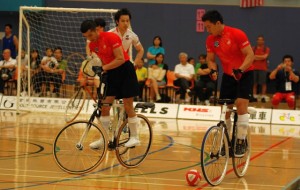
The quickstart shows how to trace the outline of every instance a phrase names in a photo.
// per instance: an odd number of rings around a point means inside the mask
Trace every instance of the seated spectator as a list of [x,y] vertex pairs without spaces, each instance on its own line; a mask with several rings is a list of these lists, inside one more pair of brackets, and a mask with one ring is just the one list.
[[[27,84],[28,86],[28,56],[23,48],[21,51],[21,75],[20,73],[21,79],[21,87],[22,93],[21,91],[21,96],[26,96],[27,94],[28,88]],[[17,61],[17,66],[18,64],[18,55],[16,59]]]
[[[168,72],[169,68],[167,64],[165,63],[164,62],[164,57],[165,55],[161,53],[157,53],[159,54],[156,54],[155,60],[158,66],[164,70],[166,71],[166,74]],[[167,78],[165,75],[164,79],[167,84]]]
[[156,60],[155,64],[151,66],[148,70],[148,77],[150,81],[149,88],[150,86],[150,101],[153,102],[154,100],[159,101],[161,100],[161,97],[159,93],[159,86],[165,86],[166,84],[166,70],[164,69],[163,68],[165,64],[163,62],[163,58],[164,58],[163,54],[159,53],[158,55],[157,53],[155,60]]
[[143,101],[143,92],[145,85],[145,83],[148,77],[148,72],[146,67],[144,67],[144,62],[142,58],[139,62],[135,63],[136,65],[136,73],[139,85],[139,95],[137,101]]
[[4,94],[4,90],[5,82],[11,79],[12,79],[13,75],[14,75],[14,71],[16,67],[17,63],[16,60],[11,57],[11,53],[10,49],[5,49],[3,52],[3,59],[4,60],[0,61],[0,94]]
[[189,63],[195,67],[195,59],[193,57],[189,57],[187,61],[189,62],[187,63]]
[[155,58],[158,53],[160,53],[164,55],[165,54],[165,50],[162,46],[162,40],[160,36],[155,36],[153,39],[153,46],[149,47],[147,52],[148,64],[149,67],[154,64],[155,64]]
[[42,78],[44,77],[41,71],[41,67],[40,64],[41,62],[39,53],[37,49],[32,49],[30,53],[30,67],[31,77],[31,81],[33,88],[33,96],[39,97],[41,94],[41,89],[42,81],[46,81]]
[[200,60],[199,60],[201,64],[200,68],[198,69],[196,74],[199,75],[198,79],[196,80],[195,87],[195,96],[199,98],[200,104],[205,105],[210,105],[209,100],[209,99],[212,95],[212,94],[215,89],[215,81],[212,80],[209,75],[210,74],[210,70],[208,67],[206,60],[206,55],[204,54],[200,56]]
[[189,88],[194,77],[195,72],[194,69],[193,65],[189,64],[187,61],[188,56],[186,53],[182,52],[179,55],[179,57],[180,63],[175,66],[175,71],[174,71],[176,79],[175,81],[174,79],[174,85],[180,87],[178,92],[176,92],[176,94],[180,94],[180,98],[179,103],[183,103],[185,101],[186,95],[191,96],[191,91]]
[[[46,56],[44,56],[41,62],[42,74],[45,76],[43,77],[45,84],[46,82],[46,93],[48,97],[54,97],[58,95],[59,91],[59,87],[62,82],[61,83],[61,78],[57,78],[56,76],[57,76],[56,70],[57,71],[59,65],[57,61],[53,55],[53,50],[50,48],[46,48]],[[54,88],[52,94],[51,91],[50,86],[50,82],[54,82]]]
[[276,80],[276,92],[273,96],[272,101],[273,108],[277,108],[279,103],[280,103],[284,98],[287,103],[290,109],[294,109],[295,107],[295,91],[297,87],[296,86],[299,81],[299,74],[293,67],[293,57],[290,55],[284,55],[282,59],[283,62],[277,66],[277,68],[273,70],[270,74],[269,78],[272,80]]
[[198,62],[194,65],[195,75],[196,73],[195,78],[195,79],[199,79],[200,77],[201,76],[196,74],[198,70],[201,66],[201,64],[202,62],[206,62],[205,58],[206,60],[206,54],[200,54],[198,57]]

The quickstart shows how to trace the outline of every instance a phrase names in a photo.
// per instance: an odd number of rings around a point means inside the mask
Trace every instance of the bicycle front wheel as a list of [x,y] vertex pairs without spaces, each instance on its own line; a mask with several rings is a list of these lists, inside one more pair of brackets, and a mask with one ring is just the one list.
[[213,127],[209,128],[204,137],[202,142],[201,151],[201,164],[202,172],[207,182],[212,186],[219,185],[225,177],[229,158],[228,143],[226,135],[224,133],[223,143],[222,141],[223,146],[221,148],[222,134],[223,132],[221,127],[215,126],[211,126]]
[[247,146],[245,153],[243,157],[237,157],[233,156],[232,159],[234,171],[237,177],[243,177],[245,174],[248,168],[250,162],[251,150],[251,131],[249,126],[247,130],[247,135],[245,143],[246,143],[246,148]]
[[[90,123],[86,121],[76,121],[65,126],[58,134],[55,140],[53,147],[53,152],[54,158],[59,167],[63,170],[69,173],[78,174],[85,173],[90,171],[97,167],[102,161],[106,153],[107,149],[107,138],[105,133],[101,126],[100,128],[94,123]],[[90,143],[101,140],[102,139],[103,144],[97,149],[91,149],[89,146]]]
[[65,114],[65,120],[68,124],[69,123],[73,121],[74,121],[81,111],[83,107],[86,97],[86,93],[84,89],[80,87],[78,91],[73,94],[73,95],[69,101],[66,107]]
[[138,120],[139,118],[138,133],[138,137],[140,141],[140,145],[128,148],[123,145],[129,140],[130,136],[130,130],[128,126],[128,120],[124,121],[120,128],[119,129],[118,135],[116,141],[117,148],[116,149],[116,155],[121,165],[125,167],[130,168],[136,167],[142,163],[147,156],[151,146],[152,140],[152,129],[149,121],[145,116],[138,114],[137,113]]

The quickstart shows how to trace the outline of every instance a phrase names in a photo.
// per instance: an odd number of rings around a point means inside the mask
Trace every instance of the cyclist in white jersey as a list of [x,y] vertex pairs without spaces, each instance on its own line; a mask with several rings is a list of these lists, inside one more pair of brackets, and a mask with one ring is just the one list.
[[114,28],[109,31],[115,33],[121,38],[123,47],[125,51],[129,54],[130,47],[132,44],[137,52],[134,62],[135,63],[139,62],[143,57],[144,53],[144,49],[138,37],[133,31],[129,29],[131,17],[131,14],[129,10],[125,8],[124,8],[117,11],[114,17],[117,27]]

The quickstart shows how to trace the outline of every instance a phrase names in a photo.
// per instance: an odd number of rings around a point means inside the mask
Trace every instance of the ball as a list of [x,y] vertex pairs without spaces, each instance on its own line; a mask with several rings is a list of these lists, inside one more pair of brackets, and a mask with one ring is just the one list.
[[201,176],[199,172],[195,169],[193,169],[189,170],[186,174],[186,180],[188,184],[188,185],[192,186],[196,186],[201,180]]

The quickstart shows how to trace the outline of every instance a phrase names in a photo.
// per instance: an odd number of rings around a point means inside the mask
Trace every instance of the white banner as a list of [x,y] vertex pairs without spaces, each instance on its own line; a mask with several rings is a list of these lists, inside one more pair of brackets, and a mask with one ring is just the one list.
[[[137,108],[136,107],[135,112],[146,116],[147,117],[164,118],[175,118],[177,117],[178,105],[179,104],[171,104],[159,103],[155,103],[155,107],[153,108],[149,108],[145,109]],[[138,102],[134,102],[134,107],[137,103]]]
[[272,116],[272,124],[277,124],[294,125],[300,125],[300,111],[298,110],[281,110],[273,109]]
[[207,106],[189,105],[180,105],[179,107],[178,118],[183,119],[188,119],[207,120],[219,120],[220,118],[221,111],[221,107],[217,106]]
[[257,112],[256,111],[256,115],[254,115],[250,114],[249,121],[251,123],[271,123],[272,110],[271,109],[267,109],[255,108]]
[[181,132],[205,132],[212,126],[216,126],[218,123],[218,121],[209,121],[191,120],[178,120],[178,130]]

